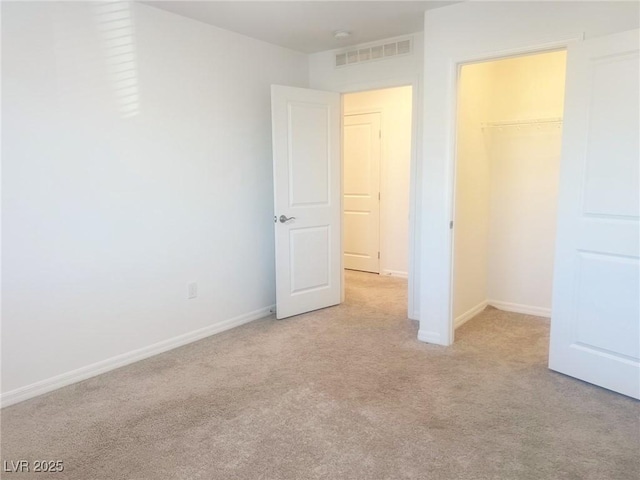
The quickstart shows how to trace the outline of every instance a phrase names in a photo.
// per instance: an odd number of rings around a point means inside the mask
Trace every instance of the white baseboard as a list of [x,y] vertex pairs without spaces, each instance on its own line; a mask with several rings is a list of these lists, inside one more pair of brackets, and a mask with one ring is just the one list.
[[454,329],[456,329],[481,312],[488,306],[488,301],[485,300],[456,318],[454,321]]
[[386,269],[381,270],[381,275],[396,277],[407,279],[408,279],[408,272],[399,271]]
[[551,317],[551,308],[538,307],[494,300],[488,300],[487,303],[492,306],[500,310],[524,314],[549,318]]
[[0,395],[0,407],[6,407],[23,401],[84,380],[153,356],[176,348],[270,315],[276,305],[272,305],[199,329],[126,353],[68,372],[4,393]]

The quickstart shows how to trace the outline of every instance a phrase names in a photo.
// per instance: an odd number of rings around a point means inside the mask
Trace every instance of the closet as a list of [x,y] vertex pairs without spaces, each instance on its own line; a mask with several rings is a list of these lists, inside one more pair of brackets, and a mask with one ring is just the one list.
[[454,269],[453,312],[455,326],[459,326],[490,305],[500,309],[542,316],[550,316],[556,227],[556,211],[561,142],[566,56],[564,51],[551,52],[466,65],[461,68],[458,96],[457,138],[454,210]]

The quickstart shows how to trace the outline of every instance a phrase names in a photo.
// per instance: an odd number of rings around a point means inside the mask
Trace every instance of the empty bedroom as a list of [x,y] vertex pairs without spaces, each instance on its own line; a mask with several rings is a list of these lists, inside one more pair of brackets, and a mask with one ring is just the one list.
[[0,478],[10,480],[374,479],[635,480],[640,477],[640,189],[638,185],[640,4],[636,2],[346,1],[173,1],[29,2],[1,0],[2,314],[0,329]]

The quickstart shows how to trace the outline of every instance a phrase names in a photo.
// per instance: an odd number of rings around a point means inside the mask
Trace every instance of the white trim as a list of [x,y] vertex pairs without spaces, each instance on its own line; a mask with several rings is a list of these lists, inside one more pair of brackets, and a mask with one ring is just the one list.
[[341,290],[341,303],[345,303],[346,296],[344,254],[344,171],[344,140],[345,118],[344,112],[345,110],[345,97],[343,93],[340,92],[340,173],[340,233],[340,252]]
[[[372,106],[374,107],[357,108],[353,108],[348,110],[344,110],[343,115],[346,116],[357,115],[377,113],[381,115],[383,112],[383,108],[378,106]],[[400,86],[395,88],[401,88]],[[360,91],[355,93],[361,93]],[[380,90],[385,90],[384,88]]]
[[551,309],[549,308],[526,305],[495,300],[487,300],[488,305],[492,306],[500,310],[542,317],[551,318]]
[[382,275],[396,277],[407,279],[408,277],[408,272],[392,270],[388,269],[383,269],[380,274]]
[[409,239],[408,262],[408,318],[420,321],[419,305],[421,305],[419,285],[420,271],[420,246],[420,216],[421,208],[420,204],[422,197],[421,186],[422,150],[423,134],[422,130],[423,114],[423,86],[422,73],[412,79],[412,118],[411,149],[409,207]]
[[220,322],[129,352],[64,373],[32,384],[9,391],[0,395],[0,404],[2,408],[90,378],[133,363],[222,332],[270,315],[276,305],[272,305]]
[[565,49],[572,43],[585,40],[585,32],[575,32],[564,37],[558,38],[551,41],[537,43],[527,46],[521,46],[499,50],[495,50],[458,57],[455,61],[459,66],[476,63],[500,60],[544,53]]
[[456,329],[483,311],[489,304],[486,300],[481,302],[464,313],[456,318],[454,322],[454,329]]
[[441,345],[442,340],[440,334],[436,332],[421,330],[418,331],[417,339],[422,342]]

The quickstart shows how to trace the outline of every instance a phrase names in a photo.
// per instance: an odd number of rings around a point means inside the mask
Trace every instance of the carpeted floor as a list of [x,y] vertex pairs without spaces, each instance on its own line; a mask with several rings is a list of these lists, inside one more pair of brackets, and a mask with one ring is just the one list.
[[417,342],[417,324],[406,319],[406,283],[402,280],[348,271],[347,298],[344,305],[281,321],[267,318],[2,410],[2,460],[64,460],[65,471],[57,474],[3,474],[2,479],[165,479],[454,479],[540,479],[619,480],[640,478],[640,402],[547,370],[548,320],[489,309],[458,329],[456,345],[445,348]]

